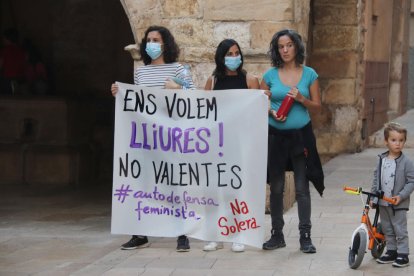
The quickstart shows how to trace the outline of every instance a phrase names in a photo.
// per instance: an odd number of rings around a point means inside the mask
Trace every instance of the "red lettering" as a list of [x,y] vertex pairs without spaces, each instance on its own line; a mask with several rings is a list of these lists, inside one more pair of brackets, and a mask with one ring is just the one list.
[[239,221],[237,218],[234,218],[234,225],[232,225],[228,226],[227,223],[228,221],[226,217],[220,217],[218,221],[218,226],[224,230],[221,233],[222,235],[227,236],[231,233],[232,234],[239,232],[246,231],[246,230],[259,228],[261,226],[258,226],[255,218],[248,219]]
[[[221,234],[225,236],[229,235],[229,230],[227,226],[225,224],[227,221],[228,220],[224,217],[220,217],[220,219],[218,221],[218,226],[221,228],[225,228],[225,232],[221,232]],[[224,221],[224,225],[222,225],[222,221]]]
[[[247,221],[242,221],[238,222],[236,218],[234,218],[235,223],[237,227],[238,232],[239,232],[243,231],[248,230],[244,227]],[[247,227],[249,227],[249,224],[247,224]],[[249,219],[248,221],[250,221]]]
[[244,201],[240,202],[240,205],[237,199],[235,199],[234,204],[231,202],[230,201],[230,205],[233,215],[240,214],[248,214],[249,212],[248,206],[246,202]]

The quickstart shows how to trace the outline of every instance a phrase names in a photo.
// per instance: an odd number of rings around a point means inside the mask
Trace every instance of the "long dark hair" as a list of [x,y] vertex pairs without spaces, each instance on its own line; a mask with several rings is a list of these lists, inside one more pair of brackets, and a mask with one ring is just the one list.
[[279,39],[283,36],[287,36],[291,39],[295,46],[296,53],[295,57],[295,61],[296,65],[303,64],[305,57],[305,48],[300,35],[296,31],[288,29],[284,29],[274,34],[271,41],[268,53],[270,57],[273,66],[279,68],[283,67],[284,63],[282,59],[278,50],[278,43]]
[[141,58],[146,66],[147,65],[150,64],[152,60],[150,56],[145,52],[147,41],[148,33],[155,31],[159,32],[162,38],[164,44],[163,51],[163,55],[165,63],[172,63],[177,61],[180,51],[178,46],[175,41],[174,37],[168,29],[162,26],[154,26],[149,27],[145,32],[145,34],[141,41],[140,48],[140,52]]
[[221,41],[217,47],[215,55],[215,59],[216,67],[214,71],[213,70],[213,74],[217,79],[221,79],[224,78],[226,74],[225,57],[227,53],[232,46],[237,45],[238,48],[240,53],[241,59],[241,63],[238,69],[237,70],[238,74],[242,73],[245,74],[245,70],[244,72],[243,67],[244,60],[243,55],[241,49],[239,45],[235,40],[231,39],[226,39],[222,41]]

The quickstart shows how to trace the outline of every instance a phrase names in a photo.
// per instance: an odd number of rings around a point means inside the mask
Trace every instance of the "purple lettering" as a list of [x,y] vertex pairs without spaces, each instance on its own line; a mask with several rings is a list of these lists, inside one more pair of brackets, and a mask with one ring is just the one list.
[[190,153],[196,151],[193,148],[189,149],[189,143],[195,140],[189,137],[191,132],[192,132],[196,129],[194,128],[189,128],[184,131],[184,148],[183,153]]
[[178,146],[179,152],[182,152],[182,148],[181,144],[180,139],[182,135],[182,130],[180,128],[176,127],[172,129],[172,148],[173,152],[176,152]]
[[141,148],[141,143],[136,143],[136,122],[131,122],[131,134],[130,147],[133,148]]
[[199,153],[205,153],[209,151],[209,145],[207,141],[202,137],[203,133],[202,135],[203,131],[207,137],[210,137],[210,130],[207,128],[201,128],[196,131],[197,136],[204,144],[204,149],[202,146],[200,142],[196,142],[196,148]]

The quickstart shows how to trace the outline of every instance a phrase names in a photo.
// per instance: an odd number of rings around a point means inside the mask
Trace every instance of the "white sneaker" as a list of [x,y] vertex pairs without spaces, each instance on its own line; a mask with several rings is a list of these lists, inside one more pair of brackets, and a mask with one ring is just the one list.
[[232,246],[232,248],[231,248],[233,252],[244,252],[245,248],[244,244],[237,243],[233,243]]
[[223,243],[221,242],[209,242],[204,246],[203,251],[214,251],[218,249],[222,249],[223,247]]

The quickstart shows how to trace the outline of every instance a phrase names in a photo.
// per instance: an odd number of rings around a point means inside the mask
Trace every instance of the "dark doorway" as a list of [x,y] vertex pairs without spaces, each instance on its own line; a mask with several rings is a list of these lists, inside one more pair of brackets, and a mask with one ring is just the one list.
[[133,59],[123,50],[126,45],[135,43],[128,19],[119,0],[84,0],[80,1],[62,0],[40,0],[36,1],[22,0],[0,0],[0,27],[2,31],[11,27],[19,30],[21,42],[28,40],[38,50],[47,69],[49,89],[40,95],[21,90],[14,95],[0,95],[0,164],[0,170],[8,172],[0,176],[0,185],[16,183],[32,186],[52,187],[59,186],[81,187],[87,184],[111,186],[112,176],[113,124],[113,99],[110,93],[110,86],[113,81],[132,82]]

